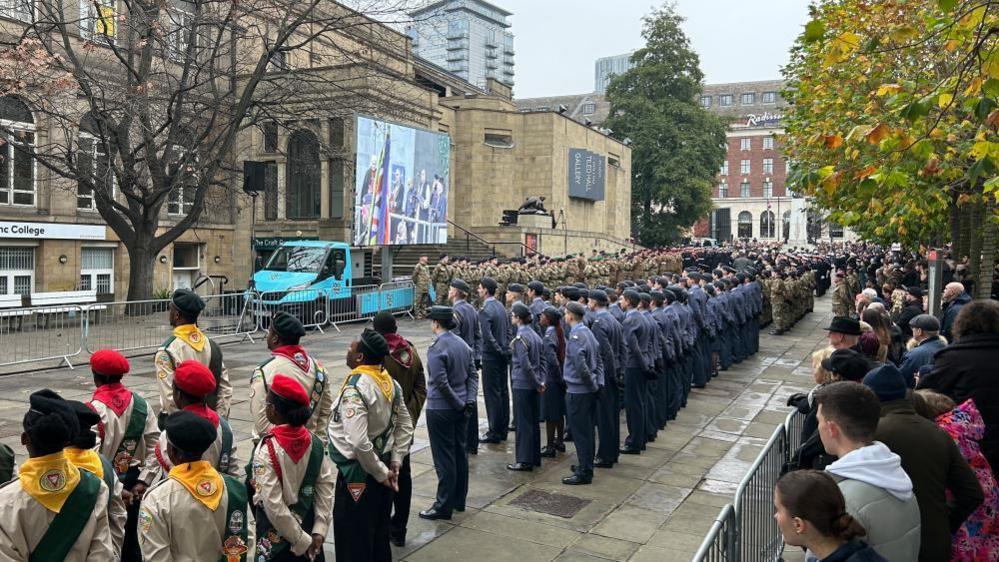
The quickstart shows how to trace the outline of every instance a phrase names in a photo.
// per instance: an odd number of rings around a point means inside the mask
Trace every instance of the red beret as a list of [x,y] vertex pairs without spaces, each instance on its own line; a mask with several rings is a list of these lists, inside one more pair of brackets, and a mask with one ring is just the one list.
[[174,383],[176,387],[190,395],[200,398],[207,396],[215,390],[216,386],[215,378],[209,368],[195,360],[186,360],[176,366],[174,374]]
[[310,404],[308,395],[303,386],[296,380],[286,375],[276,374],[271,383],[270,390],[282,398],[303,406],[307,406]]
[[116,351],[109,349],[101,349],[92,354],[90,360],[90,365],[93,373],[98,375],[109,376],[121,376],[129,372],[130,368],[128,361],[123,355]]

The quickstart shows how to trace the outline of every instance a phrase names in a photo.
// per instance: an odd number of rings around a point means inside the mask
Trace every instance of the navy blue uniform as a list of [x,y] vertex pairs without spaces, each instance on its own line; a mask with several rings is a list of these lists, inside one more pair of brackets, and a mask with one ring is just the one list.
[[649,346],[649,340],[651,336],[641,315],[637,310],[633,309],[627,311],[623,325],[625,339],[628,349],[627,361],[625,365],[625,402],[626,420],[629,434],[625,440],[625,445],[628,449],[637,450],[643,449],[646,443],[645,420],[645,402],[643,397],[646,391],[646,378],[645,373],[653,367],[648,363],[648,356],[645,351]]
[[581,481],[591,481],[593,476],[593,467],[595,447],[594,419],[596,411],[596,396],[604,381],[603,367],[600,361],[597,341],[590,330],[583,323],[578,323],[571,330],[566,345],[566,358],[564,368],[564,379],[567,385],[567,421],[572,433],[576,448],[577,460],[575,474]]
[[[453,308],[458,325],[456,329],[457,334],[472,350],[476,368],[480,364],[482,355],[482,335],[477,312],[471,304],[464,300],[455,300]],[[473,409],[467,421],[466,436],[465,442],[468,453],[477,454],[479,442],[478,427],[479,429],[477,402],[477,397],[473,397]]]
[[483,388],[488,424],[487,436],[504,441],[507,437],[510,419],[510,395],[507,370],[510,334],[510,321],[505,308],[493,297],[487,297],[484,302],[479,314],[483,345],[482,356],[482,368]]
[[594,312],[591,330],[597,342],[605,379],[605,389],[600,395],[597,407],[597,429],[599,440],[599,446],[596,456],[603,462],[617,463],[620,444],[620,426],[619,417],[620,409],[617,388],[622,370],[620,363],[625,358],[625,347],[622,327],[607,309],[602,309]]
[[540,389],[545,380],[546,368],[543,351],[544,343],[532,326],[519,326],[516,335],[510,344],[512,355],[512,368],[511,373],[513,397],[514,420],[516,435],[516,462],[537,466],[541,465],[540,427],[538,422],[540,411]]

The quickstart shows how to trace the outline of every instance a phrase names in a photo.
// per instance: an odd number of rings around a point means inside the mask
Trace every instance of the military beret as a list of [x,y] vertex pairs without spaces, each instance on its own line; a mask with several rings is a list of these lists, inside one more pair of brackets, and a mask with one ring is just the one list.
[[527,288],[539,294],[543,292],[545,288],[544,284],[539,281],[535,280],[528,283]]
[[736,269],[730,266],[726,265],[721,267],[723,268],[722,269],[727,272],[730,273],[735,273],[736,271]]
[[183,410],[172,413],[166,420],[164,425],[169,443],[187,455],[200,456],[214,443],[217,433],[215,426],[208,420],[190,411]]
[[46,417],[53,416],[61,423],[53,424],[63,429],[63,431],[56,430],[53,434],[44,436],[61,439],[65,442],[74,440],[80,432],[79,421],[72,409],[62,397],[50,389],[43,389],[32,393],[29,397],[30,410],[25,418],[25,430],[34,425],[34,421],[29,421],[29,417],[33,414]]
[[548,306],[542,310],[542,315],[548,316],[550,320],[558,320],[562,318],[563,314],[559,309],[552,306]]
[[197,316],[205,307],[205,303],[196,293],[189,289],[177,289],[172,296],[172,303],[175,308],[186,315]]
[[471,289],[467,283],[463,280],[459,278],[451,280],[450,286],[457,289],[462,292],[467,294],[471,294]]
[[366,328],[362,333],[359,340],[362,351],[367,358],[379,360],[389,354],[389,347],[387,341],[383,336],[372,329]]
[[573,286],[567,286],[562,289],[562,295],[566,298],[570,300],[578,300],[579,296],[579,289]]
[[452,307],[435,305],[431,307],[427,317],[432,320],[443,321],[454,321],[454,312]]
[[712,271],[713,275],[720,277],[724,275],[724,271],[722,269],[718,268]]
[[489,277],[484,277],[480,279],[479,284],[488,291],[493,292],[498,288],[498,284],[493,278]]
[[531,318],[531,313],[529,308],[521,302],[516,302],[511,306],[511,311],[513,315],[519,318]]
[[123,355],[116,351],[109,349],[101,349],[92,354],[90,360],[90,366],[93,373],[98,375],[115,377],[116,376],[121,376],[129,372],[130,368],[128,360]]
[[639,295],[640,300],[645,303],[650,303],[652,299],[651,295],[647,292],[640,292]]
[[203,398],[215,391],[217,383],[213,374],[205,365],[195,360],[185,360],[176,366],[174,373],[174,385],[185,393],[198,398]]
[[604,290],[598,289],[593,290],[589,292],[588,298],[602,304],[607,304],[609,301],[607,294]]
[[526,289],[524,285],[517,283],[512,283],[508,285],[507,290],[509,292],[520,294],[526,294]]
[[566,305],[566,310],[573,315],[581,318],[585,316],[585,310],[584,306],[580,303],[576,302],[571,302]]
[[76,416],[81,430],[87,430],[100,422],[101,418],[97,412],[81,401],[69,400],[66,403]]
[[735,277],[740,283],[745,281],[747,277],[746,276],[744,273],[737,273]]
[[624,281],[620,281],[622,282],[617,283],[616,287],[620,290],[624,290],[629,287],[629,286],[628,282]]
[[581,282],[577,282],[573,284],[573,286],[579,289],[587,289],[588,287],[585,283]]
[[302,322],[295,316],[285,311],[280,311],[274,317],[271,324],[275,332],[279,335],[292,338],[304,336],[306,332]]
[[303,386],[295,379],[282,374],[276,374],[272,380],[270,386],[270,391],[284,399],[301,406],[310,406],[309,396]]
[[639,295],[638,291],[629,288],[624,291],[622,295],[625,299],[631,300],[635,300],[640,299],[640,295]]
[[658,305],[663,303],[665,299],[665,294],[661,291],[652,291],[650,294],[652,301]]
[[578,290],[578,294],[577,299],[581,298],[586,300],[589,296],[590,291],[585,288],[581,288]]
[[677,295],[674,291],[669,288],[663,288],[661,293],[664,297],[667,300],[671,303],[677,300]]
[[710,284],[705,285],[704,289],[708,294],[713,296],[716,292],[716,288],[713,284],[709,283]]

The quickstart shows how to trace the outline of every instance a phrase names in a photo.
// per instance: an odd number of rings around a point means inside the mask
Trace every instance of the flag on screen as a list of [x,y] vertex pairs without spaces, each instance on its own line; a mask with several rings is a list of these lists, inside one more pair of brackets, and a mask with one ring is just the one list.
[[387,198],[381,195],[387,195],[388,169],[390,158],[390,134],[386,133],[384,146],[379,156],[375,180],[372,184],[372,191],[369,212],[368,245],[375,245],[388,242],[380,242],[383,237],[381,226],[384,225],[384,231],[389,233],[388,226]]

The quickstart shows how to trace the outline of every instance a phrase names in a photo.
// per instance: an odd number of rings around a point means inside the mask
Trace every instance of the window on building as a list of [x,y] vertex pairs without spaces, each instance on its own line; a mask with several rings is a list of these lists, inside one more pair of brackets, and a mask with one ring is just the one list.
[[830,238],[844,238],[844,229],[842,225],[834,222],[829,222],[829,234]]
[[763,183],[763,195],[765,198],[769,198],[773,197],[773,183],[771,178],[766,178]]
[[739,238],[752,238],[753,234],[753,218],[751,213],[747,211],[739,212],[738,219],[738,234]]
[[719,182],[718,189],[718,198],[728,198],[728,186],[727,181]]
[[329,161],[329,178],[330,200],[330,218],[343,218],[344,214],[344,159],[336,158]]
[[700,97],[702,107],[707,108],[711,107],[712,101],[712,96],[708,95],[705,95]]
[[773,238],[775,235],[775,217],[772,211],[767,210],[760,215],[760,238]]
[[582,106],[582,113],[585,115],[593,115],[596,111],[596,103],[587,103]]
[[743,93],[740,97],[740,101],[741,105],[751,105],[755,104],[755,93]]
[[100,248],[82,247],[81,252],[80,290],[95,290],[99,294],[108,294],[113,293],[114,265],[114,248]]
[[729,175],[729,164],[727,160],[722,163],[720,170],[720,175],[725,176]]
[[763,150],[772,150],[774,147],[774,138],[769,136],[765,136],[767,137],[763,137]]
[[0,247],[0,294],[6,295],[11,294],[28,295],[33,291],[34,285],[35,265],[34,254],[36,249],[28,247]]
[[78,143],[77,164],[78,185],[77,190],[77,208],[83,210],[97,210],[97,197],[95,193],[95,189],[113,199],[114,194],[114,178],[110,159],[108,155],[108,136],[106,128],[102,129],[90,113],[87,113],[81,121]]
[[197,153],[186,147],[194,147],[194,136],[188,130],[177,134],[179,143],[171,149],[173,162],[168,167],[168,173],[173,186],[168,199],[167,212],[172,215],[188,215],[193,209],[194,202],[198,189],[198,176],[199,162]]
[[744,151],[747,151],[751,149],[751,138],[741,138],[740,141],[740,149]]
[[484,136],[484,143],[489,146],[497,148],[511,148],[514,146],[513,135],[509,132],[486,132]]
[[286,217],[290,219],[310,219],[319,218],[321,201],[319,143],[314,133],[303,128],[291,133],[288,144],[288,157],[286,167]]
[[747,174],[751,173],[751,167],[750,163],[751,161],[747,159],[743,159],[740,163],[740,174]]
[[733,95],[729,94],[723,94],[719,96],[719,106],[731,106],[733,102]]
[[773,172],[774,162],[772,158],[763,158],[763,174],[772,174]]
[[284,51],[279,51],[272,53],[268,62],[268,71],[275,72],[284,71],[288,69],[288,62],[287,53]]
[[276,122],[272,121],[268,121],[261,124],[260,128],[261,128],[263,143],[263,152],[271,154],[278,152],[279,144],[278,126]]
[[93,0],[79,0],[80,14],[80,36],[86,39],[103,38],[112,42],[116,33],[116,19],[114,6],[112,2],[105,3]]
[[750,198],[750,183],[748,179],[744,179],[740,185],[740,198]]
[[[167,22],[167,36],[165,40],[170,57],[176,61],[182,61],[194,54],[194,50],[189,48],[193,32],[195,37],[194,47],[197,48],[201,44],[198,40],[198,24],[195,15],[197,9],[194,3],[187,0],[173,0],[170,4],[170,8],[166,10]],[[92,0],[81,0],[81,2],[94,1]]]
[[0,135],[0,204],[24,206],[35,206],[36,175],[37,165],[27,148],[33,146],[35,127],[31,112],[25,104],[14,96],[0,97],[0,123],[10,134]]
[[775,104],[776,102],[777,93],[772,91],[768,92],[764,92],[762,95],[762,104]]
[[0,0],[0,16],[18,20],[24,22],[31,22],[33,19],[33,0]]

